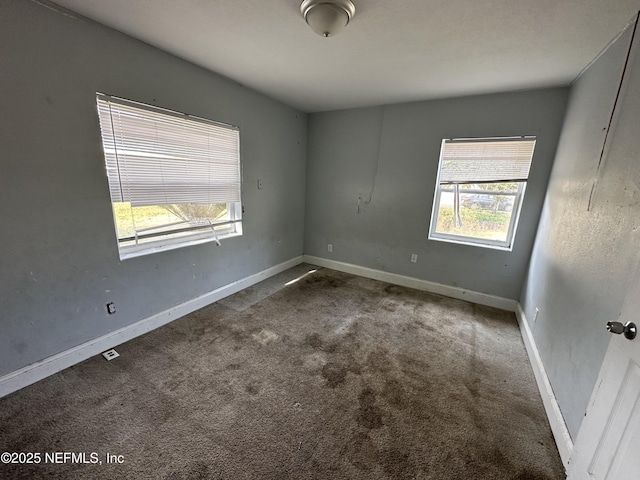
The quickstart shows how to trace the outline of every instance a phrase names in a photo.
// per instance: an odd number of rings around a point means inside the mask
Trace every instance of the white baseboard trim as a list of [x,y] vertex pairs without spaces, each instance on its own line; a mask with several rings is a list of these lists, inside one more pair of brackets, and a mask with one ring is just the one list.
[[314,256],[304,255],[304,262],[310,264],[324,267],[369,278],[433,293],[478,304],[515,312],[518,304],[517,300],[514,300],[437,283],[383,271]]
[[520,303],[517,304],[516,314],[525,346],[543,402],[544,406],[557,447],[566,470],[573,450],[573,442],[570,435],[542,361],[526,317]]
[[57,354],[8,374],[0,378],[0,398],[36,382],[100,353],[162,326],[192,312],[251,286],[257,283],[303,262],[303,257],[299,256],[285,262],[219,288],[164,311]]

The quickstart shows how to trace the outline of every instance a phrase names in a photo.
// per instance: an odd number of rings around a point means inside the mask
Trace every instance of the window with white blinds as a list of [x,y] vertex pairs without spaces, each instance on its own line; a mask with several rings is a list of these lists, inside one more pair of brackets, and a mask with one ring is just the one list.
[[456,184],[494,182],[518,182],[527,181],[536,139],[522,139],[492,140],[445,140],[443,145],[440,175],[440,183]]
[[241,177],[239,131],[236,127],[104,94],[96,94],[107,174],[114,214],[120,252],[122,258],[184,245],[204,242],[241,234]]
[[535,137],[508,138],[446,139],[442,142],[437,182],[430,229],[430,239],[493,247],[511,250],[533,157],[536,141]]

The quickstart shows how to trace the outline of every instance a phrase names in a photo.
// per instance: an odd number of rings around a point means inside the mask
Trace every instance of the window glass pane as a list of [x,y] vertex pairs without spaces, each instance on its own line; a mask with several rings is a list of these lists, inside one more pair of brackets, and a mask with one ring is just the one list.
[[[138,236],[138,243],[154,240],[162,234],[178,234],[182,236],[190,231],[211,231],[211,223],[218,223],[231,220],[230,205],[225,203],[213,204],[179,204],[148,206],[133,206],[128,202],[114,202],[114,215],[119,242],[123,243]],[[215,228],[217,232],[229,230],[230,225],[220,225]],[[199,227],[208,227],[207,229]]]
[[520,184],[515,182],[473,185],[475,184],[459,185],[459,211],[455,216],[455,185],[441,185],[439,208],[435,233],[465,237],[472,239],[484,239],[502,242],[507,242],[515,206],[519,196]]

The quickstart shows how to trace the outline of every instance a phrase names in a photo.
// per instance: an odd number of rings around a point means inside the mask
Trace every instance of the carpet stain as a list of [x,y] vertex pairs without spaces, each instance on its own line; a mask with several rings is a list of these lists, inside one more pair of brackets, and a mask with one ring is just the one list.
[[344,279],[335,277],[333,278],[320,275],[321,276],[314,276],[305,278],[300,284],[306,291],[309,287],[318,288],[326,288],[335,289],[344,286],[346,282]]
[[340,455],[345,457],[348,461],[358,469],[364,471],[370,471],[378,463],[374,460],[379,457],[379,452],[373,443],[368,432],[358,432],[351,437],[345,444]]
[[251,395],[257,395],[260,391],[260,389],[259,384],[253,383],[249,383],[251,384],[246,385],[245,390]]
[[364,388],[361,392],[358,398],[360,406],[356,418],[358,424],[368,429],[380,429],[384,424],[382,419],[383,411],[375,405],[376,401],[376,394],[369,388]]
[[306,335],[301,345],[313,348],[314,350],[321,351],[328,353],[334,353],[339,347],[339,343],[334,341],[325,342],[319,333],[315,332],[309,335]]
[[349,370],[346,366],[337,364],[333,362],[329,362],[323,366],[321,373],[323,377],[327,380],[327,386],[331,388],[335,388],[345,383],[346,377]]
[[389,285],[384,288],[384,292],[391,295],[398,295],[402,293],[404,289],[405,288],[400,286],[394,285]]
[[394,312],[398,309],[398,305],[396,302],[388,301],[384,303],[381,306],[385,311],[390,312]]
[[386,399],[389,404],[397,408],[407,408],[409,405],[407,395],[404,387],[398,379],[394,378],[389,378],[385,380],[384,388],[381,395]]
[[415,478],[420,473],[424,473],[416,467],[416,463],[412,459],[412,455],[404,448],[399,446],[395,446],[385,452],[384,453],[384,457],[383,467],[389,478],[398,479],[408,479]]
[[309,346],[314,349],[317,350],[321,349],[323,347],[324,343],[320,335],[320,334],[314,332],[314,333],[307,335],[304,340],[303,345],[305,345]]
[[367,357],[366,362],[367,367],[374,371],[379,372],[388,372],[392,367],[392,360],[387,350],[383,348],[377,347],[373,352],[369,353]]

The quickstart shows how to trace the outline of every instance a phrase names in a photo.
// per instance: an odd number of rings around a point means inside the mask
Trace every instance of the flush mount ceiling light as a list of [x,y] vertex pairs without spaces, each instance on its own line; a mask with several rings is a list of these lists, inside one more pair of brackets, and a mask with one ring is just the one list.
[[322,36],[327,37],[334,36],[346,26],[353,17],[355,13],[355,6],[351,0],[304,0],[301,4],[300,8],[302,15],[313,31]]

